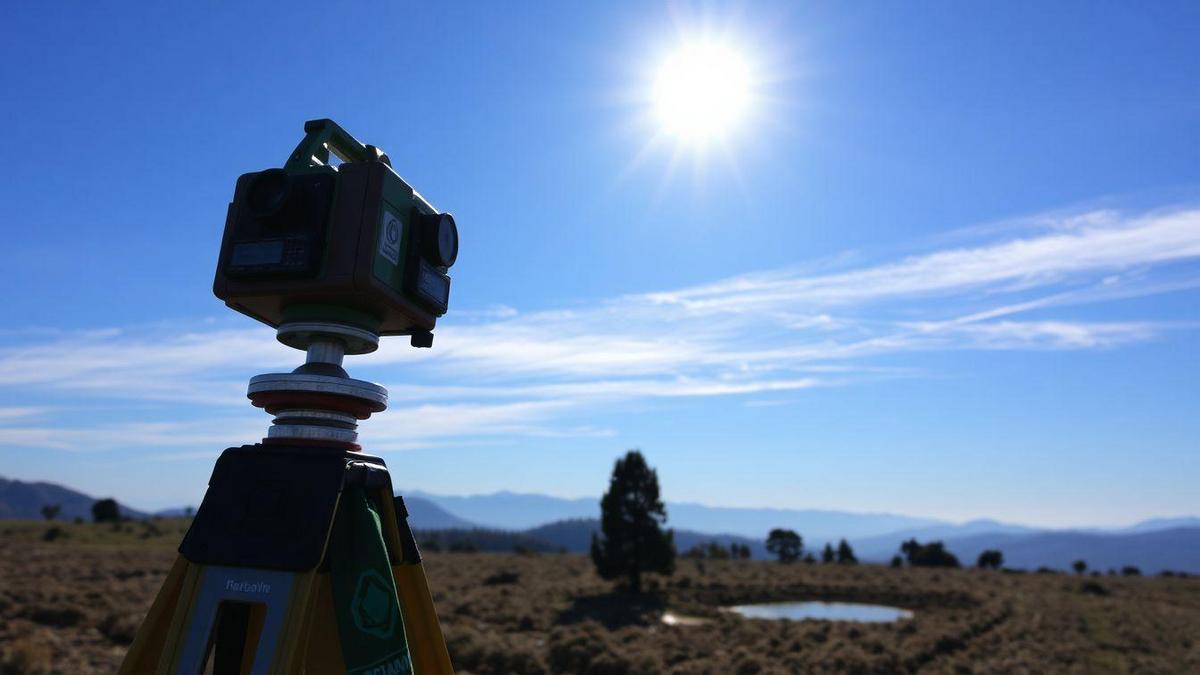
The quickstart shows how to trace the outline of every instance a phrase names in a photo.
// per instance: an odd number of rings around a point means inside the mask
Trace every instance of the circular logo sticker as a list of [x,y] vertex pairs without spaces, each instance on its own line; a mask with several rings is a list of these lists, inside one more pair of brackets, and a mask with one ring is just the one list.
[[396,609],[394,596],[390,586],[376,570],[368,569],[359,576],[351,607],[352,616],[356,627],[363,632],[381,639],[391,638],[394,634]]
[[389,211],[384,210],[382,218],[382,235],[378,237],[379,253],[385,258],[395,265],[399,264],[401,244],[403,233],[403,223],[397,216]]

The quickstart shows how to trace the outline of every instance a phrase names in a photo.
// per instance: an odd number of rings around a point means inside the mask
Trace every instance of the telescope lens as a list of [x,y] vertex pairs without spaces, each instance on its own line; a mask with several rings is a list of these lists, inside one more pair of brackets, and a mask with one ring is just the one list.
[[283,169],[269,169],[258,174],[250,188],[248,203],[251,212],[258,217],[266,217],[277,213],[287,201],[291,191],[290,178]]
[[453,218],[450,214],[443,213],[425,217],[426,240],[425,247],[427,257],[441,267],[449,267],[453,265],[457,257],[459,244],[457,227]]

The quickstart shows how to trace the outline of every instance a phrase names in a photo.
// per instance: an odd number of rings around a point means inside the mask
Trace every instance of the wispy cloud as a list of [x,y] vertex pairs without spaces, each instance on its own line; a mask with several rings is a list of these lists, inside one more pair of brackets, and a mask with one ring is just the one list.
[[34,417],[39,417],[44,415],[52,409],[42,406],[16,406],[14,407],[0,407],[0,425],[14,420]]
[[834,306],[891,299],[916,299],[932,295],[962,293],[1002,284],[1016,290],[1049,286],[1077,275],[1088,275],[1200,257],[1200,210],[1178,210],[1152,213],[1123,220],[1111,212],[1066,218],[1055,228],[1056,222],[1045,222],[1051,233],[991,244],[938,251],[888,264],[819,276],[807,276],[778,272],[740,277],[705,286],[648,295],[660,303],[680,305],[701,311],[755,311],[783,306]]
[[[373,447],[396,449],[459,440],[546,435],[602,435],[613,431],[589,422],[588,413],[660,398],[754,396],[750,405],[770,405],[770,394],[857,383],[898,374],[871,361],[879,356],[946,350],[1079,350],[1113,348],[1155,338],[1167,331],[1195,329],[1171,316],[1153,316],[1134,321],[1081,321],[1062,315],[1062,309],[1200,287],[1200,209],[1173,209],[1124,216],[1111,210],[1031,218],[1020,228],[989,228],[973,234],[990,240],[944,248],[877,264],[855,264],[853,258],[729,278],[699,286],[611,298],[586,307],[524,313],[503,305],[453,314],[439,329],[434,351],[413,351],[399,340],[386,341],[378,353],[349,361],[351,372],[390,384],[394,409],[367,423]],[[20,332],[0,338],[0,386],[76,397],[186,403],[230,415],[229,406],[245,406],[245,381],[251,374],[295,366],[300,355],[275,343],[271,331],[262,327],[167,329],[129,328],[22,340]],[[48,447],[113,447],[118,435],[142,445],[177,447],[217,440],[188,424],[95,426],[66,433],[29,424],[13,427],[2,420],[27,416],[12,407],[0,410],[0,444]],[[261,413],[235,419],[238,432],[267,421]]]

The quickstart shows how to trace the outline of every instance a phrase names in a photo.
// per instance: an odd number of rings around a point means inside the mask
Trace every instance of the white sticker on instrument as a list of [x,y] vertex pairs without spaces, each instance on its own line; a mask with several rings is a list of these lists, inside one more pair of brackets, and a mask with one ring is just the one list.
[[401,221],[390,211],[385,210],[383,214],[383,223],[380,231],[379,242],[379,253],[389,260],[395,265],[399,264],[400,251],[403,228]]

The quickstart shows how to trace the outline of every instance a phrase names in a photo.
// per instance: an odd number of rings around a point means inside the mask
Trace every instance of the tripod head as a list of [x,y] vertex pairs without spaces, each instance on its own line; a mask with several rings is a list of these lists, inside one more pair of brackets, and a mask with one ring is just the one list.
[[[447,272],[458,256],[458,231],[452,215],[438,211],[396,174],[387,155],[377,147],[361,143],[330,119],[305,122],[305,136],[283,166],[240,176],[229,208],[213,287],[215,295],[232,308],[277,329],[278,341],[307,353],[306,363],[292,372],[259,375],[251,379],[247,397],[276,417],[265,442],[281,441],[357,447],[356,422],[387,408],[386,388],[350,377],[342,367],[343,356],[376,351],[380,335],[409,335],[412,347],[431,347],[436,319],[448,310],[450,279]],[[331,163],[331,153],[342,161],[336,166]]]

